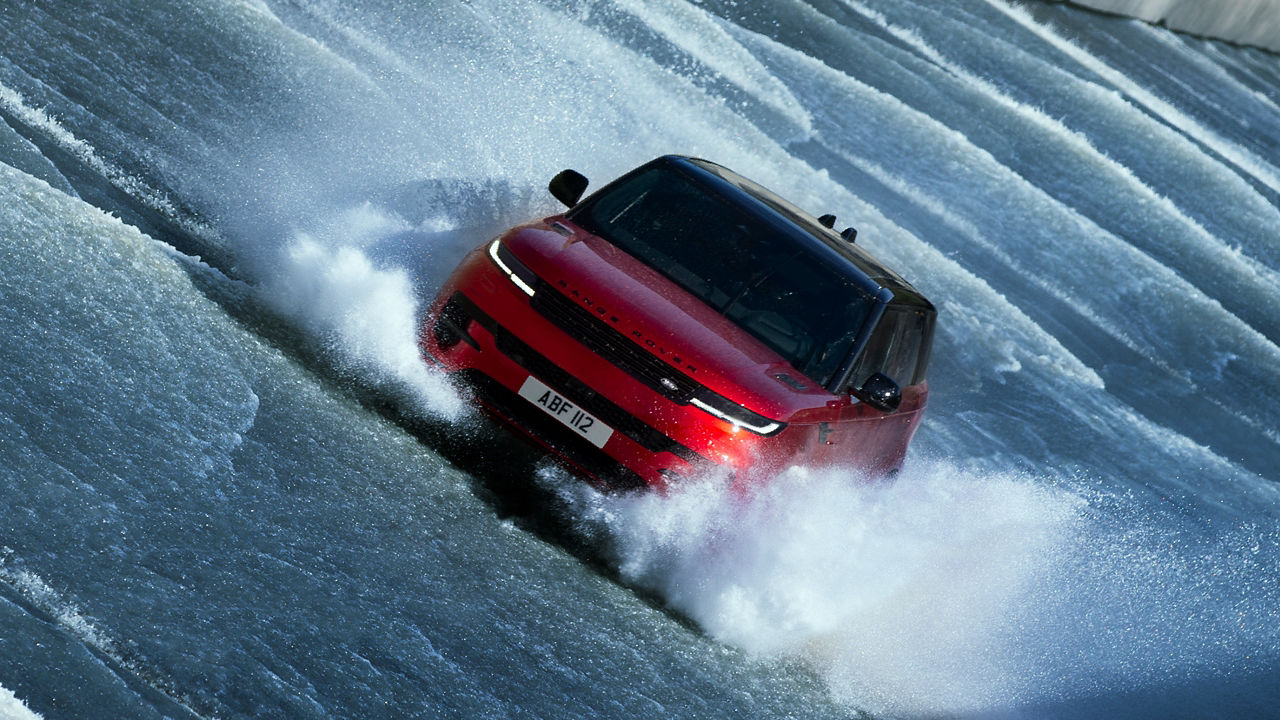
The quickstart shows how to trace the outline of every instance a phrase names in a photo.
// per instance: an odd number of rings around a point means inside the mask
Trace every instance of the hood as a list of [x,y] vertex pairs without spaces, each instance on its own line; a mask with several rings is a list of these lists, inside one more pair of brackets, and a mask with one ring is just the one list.
[[535,224],[514,229],[504,237],[504,244],[548,285],[676,370],[717,393],[773,420],[790,421],[796,412],[825,406],[834,396],[797,371],[771,349],[658,272],[608,242],[576,226],[560,215]]

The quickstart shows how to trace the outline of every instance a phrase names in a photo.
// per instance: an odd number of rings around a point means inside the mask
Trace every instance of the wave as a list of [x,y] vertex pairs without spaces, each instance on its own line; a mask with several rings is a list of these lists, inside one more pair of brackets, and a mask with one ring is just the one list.
[[[1280,171],[1264,158],[1223,137],[1179,108],[1173,103],[1128,77],[1120,70],[1069,41],[1048,25],[1037,22],[1025,9],[994,0],[992,5],[1039,38],[1106,80],[1125,94],[1150,110],[1154,117],[1161,118],[1192,140],[1209,148],[1273,191],[1280,191]],[[1172,149],[1181,150],[1182,142],[1174,140],[1167,143]],[[1262,102],[1275,107],[1267,98],[1259,98]],[[1116,116],[1123,118],[1124,112],[1115,112]],[[1094,102],[1104,103],[1106,98],[1100,98]],[[1231,183],[1231,178],[1219,181]]]
[[1268,554],[1280,539],[1275,532],[1246,525],[1216,534],[1151,520],[1136,499],[1091,487],[1087,478],[1066,481],[1007,472],[977,472],[946,461],[916,458],[893,483],[868,484],[851,471],[791,469],[767,486],[744,492],[712,479],[688,484],[665,496],[602,496],[548,472],[541,479],[565,498],[581,533],[606,547],[622,580],[656,594],[674,612],[692,618],[704,631],[757,657],[802,663],[822,677],[834,699],[878,716],[988,713],[1000,708],[1071,706],[1083,698],[1141,688],[1177,686],[1207,668],[1243,675],[1265,671],[1280,642],[1270,625],[1275,591],[1261,589],[1272,569]]
[[[21,93],[0,82],[0,112],[14,120],[15,124],[33,131],[53,146],[68,154],[102,180],[115,187],[167,221],[175,224],[185,233],[202,241],[204,247],[217,249],[220,243],[217,232],[181,210],[164,192],[153,187],[141,178],[104,159],[92,145],[74,134],[44,110],[31,106]],[[67,178],[46,157],[47,171],[36,175],[62,189],[67,189]]]
[[[39,620],[64,632],[87,650],[97,664],[105,668],[118,682],[135,687],[141,695],[157,701],[176,716],[199,718],[190,706],[190,701],[175,690],[167,680],[152,673],[137,657],[129,642],[120,642],[95,624],[79,605],[48,584],[43,577],[24,567],[12,548],[0,546],[0,589],[16,598],[23,610]],[[32,711],[9,690],[0,684],[0,720],[39,720],[43,716]],[[6,599],[0,595],[0,603]]]

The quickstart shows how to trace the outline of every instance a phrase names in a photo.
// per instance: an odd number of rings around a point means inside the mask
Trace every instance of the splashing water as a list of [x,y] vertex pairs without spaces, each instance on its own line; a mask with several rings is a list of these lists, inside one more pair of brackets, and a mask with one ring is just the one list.
[[0,685],[0,716],[12,720],[41,720],[42,716],[32,712],[15,696],[13,692]]
[[[892,483],[865,483],[845,472],[792,468],[767,486],[740,495],[725,482],[710,480],[688,484],[666,495],[603,496],[565,481],[557,486],[587,536],[604,541],[623,580],[658,595],[673,611],[691,618],[707,633],[757,656],[799,661],[821,676],[835,699],[877,714],[964,713],[1082,701],[1091,694],[1181,684],[1207,666],[1238,674],[1260,671],[1248,658],[1258,656],[1261,623],[1275,621],[1274,590],[1258,592],[1268,574],[1266,546],[1277,540],[1249,528],[1213,535],[1148,522],[1133,501],[1051,479],[961,469],[944,461],[915,461]],[[1230,589],[1251,586],[1257,595],[1236,596]]]
[[262,290],[265,300],[281,314],[292,319],[346,367],[364,380],[390,386],[409,398],[417,410],[448,419],[457,419],[463,412],[463,403],[451,386],[424,362],[416,342],[420,313],[408,272],[401,269],[377,267],[365,250],[411,228],[401,219],[365,205],[345,212],[324,234],[298,233],[284,248],[277,265]]
[[576,491],[577,513],[589,534],[606,538],[623,579],[658,594],[673,610],[691,617],[709,634],[759,655],[801,660],[817,671],[840,699],[883,710],[988,708],[991,694],[1003,692],[989,678],[1015,674],[1003,662],[1011,654],[992,651],[1010,640],[1001,619],[1055,569],[1051,560],[1069,546],[1085,502],[1068,492],[1045,488],[1015,474],[976,477],[942,463],[912,467],[893,483],[852,482],[851,473],[793,468],[768,485],[740,496],[723,481],[696,482],[668,494],[616,497]]

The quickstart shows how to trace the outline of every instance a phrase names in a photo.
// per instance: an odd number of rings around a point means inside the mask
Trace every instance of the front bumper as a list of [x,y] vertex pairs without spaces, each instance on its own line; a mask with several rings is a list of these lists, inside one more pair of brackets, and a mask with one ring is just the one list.
[[[695,476],[721,467],[739,474],[745,469],[777,465],[795,455],[790,429],[768,438],[740,429],[689,404],[676,402],[655,391],[648,379],[639,379],[587,345],[547,317],[546,303],[535,301],[501,275],[481,252],[471,254],[448,282],[431,309],[420,340],[424,351],[471,390],[487,411],[610,490],[663,489],[683,477]],[[518,394],[530,375],[609,426],[614,432],[600,448]],[[543,285],[536,292],[555,293],[554,289]]]

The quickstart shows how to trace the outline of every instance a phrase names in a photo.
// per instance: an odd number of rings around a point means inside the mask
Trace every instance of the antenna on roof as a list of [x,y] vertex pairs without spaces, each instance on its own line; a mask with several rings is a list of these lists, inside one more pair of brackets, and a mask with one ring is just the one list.
[[856,228],[848,227],[841,234],[842,238],[851,244],[856,244],[856,240],[857,232]]
[[836,218],[835,214],[827,214],[818,218],[818,222],[826,228],[833,228]]

